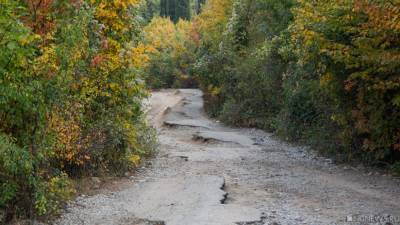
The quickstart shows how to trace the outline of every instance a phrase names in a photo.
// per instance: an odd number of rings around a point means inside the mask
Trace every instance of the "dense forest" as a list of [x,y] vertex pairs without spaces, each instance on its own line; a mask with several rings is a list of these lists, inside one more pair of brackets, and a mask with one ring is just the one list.
[[146,124],[142,102],[150,93],[150,89],[199,87],[204,91],[206,113],[230,125],[259,128],[270,131],[287,140],[307,144],[342,161],[355,160],[400,171],[400,2],[379,0],[206,0],[112,0],[0,0],[0,208],[9,220],[16,216],[40,216],[55,213],[60,206],[74,194],[73,178],[106,174],[120,174],[137,166],[141,158],[152,154],[157,146],[154,130]]

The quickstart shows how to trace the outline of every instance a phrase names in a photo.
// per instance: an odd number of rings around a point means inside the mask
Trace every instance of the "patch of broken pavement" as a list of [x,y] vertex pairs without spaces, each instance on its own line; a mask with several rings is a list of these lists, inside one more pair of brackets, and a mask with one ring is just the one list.
[[155,92],[150,100],[149,119],[159,130],[160,153],[140,168],[123,189],[102,193],[87,197],[80,197],[70,204],[65,213],[54,223],[63,225],[96,224],[115,225],[119,224],[156,225],[297,225],[346,224],[347,215],[397,215],[400,211],[400,181],[388,176],[385,177],[366,173],[361,170],[351,170],[333,164],[331,160],[318,157],[303,147],[293,146],[275,139],[272,135],[255,129],[237,129],[226,127],[204,116],[201,90],[166,90]]

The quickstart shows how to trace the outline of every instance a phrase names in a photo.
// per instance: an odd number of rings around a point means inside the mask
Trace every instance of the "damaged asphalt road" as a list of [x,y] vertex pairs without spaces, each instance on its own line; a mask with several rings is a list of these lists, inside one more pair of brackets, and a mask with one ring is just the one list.
[[166,90],[155,92],[150,100],[149,119],[159,131],[160,150],[157,156],[144,165],[132,178],[127,188],[117,191],[110,191],[90,197],[81,197],[70,203],[64,214],[54,224],[70,225],[89,224],[120,225],[124,224],[141,225],[220,225],[305,224],[309,225],[338,224],[358,224],[345,222],[352,215],[385,215],[400,216],[400,181],[392,177],[372,174],[365,169],[334,165],[331,160],[319,157],[305,147],[292,146],[275,138],[270,134],[254,129],[243,129],[226,127],[206,117],[203,111],[202,93],[198,90]]

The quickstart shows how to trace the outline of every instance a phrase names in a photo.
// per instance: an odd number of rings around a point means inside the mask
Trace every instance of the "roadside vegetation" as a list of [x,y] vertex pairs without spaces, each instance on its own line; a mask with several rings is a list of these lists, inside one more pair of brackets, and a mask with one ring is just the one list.
[[[202,4],[197,15],[192,15],[190,22],[179,20],[167,33],[170,38],[178,40],[179,45],[170,45],[163,52],[173,52],[150,57],[150,66],[146,72],[148,84],[156,88],[179,86],[181,77],[195,79],[205,94],[206,110],[211,116],[216,117],[229,124],[248,127],[256,127],[274,132],[285,139],[308,144],[321,151],[336,156],[338,160],[352,160],[363,161],[373,165],[396,169],[400,169],[400,37],[400,1],[360,0],[346,1],[342,0],[326,1],[296,0],[210,0]],[[165,19],[155,18],[147,29],[153,29]],[[154,39],[154,33],[146,32],[146,39]],[[165,66],[157,67],[160,59]],[[182,33],[188,34],[182,40]]]
[[106,1],[100,0],[85,1],[65,0],[28,0],[24,1],[0,0],[0,209],[2,222],[6,222],[18,217],[35,217],[55,213],[58,209],[74,192],[73,178],[106,174],[120,174],[138,164],[141,157],[151,154],[155,147],[155,138],[152,130],[145,122],[142,107],[142,101],[148,94],[138,71],[142,62],[135,59],[142,58],[143,51],[139,43],[142,30],[138,19],[139,0]]
[[400,170],[400,2],[379,0],[206,0],[0,0],[0,209],[4,222],[19,217],[37,217],[55,213],[74,192],[73,178],[106,174],[120,174],[137,166],[141,158],[150,155],[156,148],[155,133],[145,122],[142,102],[149,94],[146,88],[199,87],[204,91],[205,107],[208,114],[232,125],[259,128],[274,132],[285,139],[308,144],[341,160],[356,160],[379,166]]

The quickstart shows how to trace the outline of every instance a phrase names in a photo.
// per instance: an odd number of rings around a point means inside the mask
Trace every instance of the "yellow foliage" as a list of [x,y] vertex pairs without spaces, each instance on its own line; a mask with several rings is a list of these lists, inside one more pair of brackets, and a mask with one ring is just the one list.
[[222,88],[211,85],[209,85],[208,90],[209,94],[210,92],[212,96],[218,96],[221,92]]
[[154,18],[149,25],[144,28],[145,36],[145,41],[147,45],[151,46],[158,51],[161,51],[167,49],[171,49],[178,44],[176,38],[176,29],[174,24],[170,19],[164,18]]
[[154,54],[158,51],[151,45],[147,45],[143,43],[140,43],[139,45],[135,47],[131,47],[128,52],[128,57],[127,59],[130,65],[135,68],[141,68],[147,64],[150,60],[150,58],[149,54]]
[[133,163],[136,167],[139,166],[139,165],[141,161],[141,157],[138,155],[133,155],[129,157],[130,162]]
[[62,112],[58,109],[54,109],[48,116],[49,132],[54,133],[56,136],[55,150],[54,152],[56,157],[65,162],[72,164],[81,165],[90,158],[84,152],[86,147],[82,140],[81,135],[82,131],[78,116],[73,113],[78,111],[81,106],[78,103],[70,107],[74,109],[66,112]]
[[212,44],[216,47],[219,43],[223,35],[220,35],[225,32],[226,25],[230,17],[233,3],[233,0],[209,0],[204,6],[201,14],[194,18],[194,26],[198,33],[200,33],[203,35],[201,38],[203,42],[208,42]]
[[[192,27],[191,21],[180,20],[176,25],[170,19],[158,17],[153,19],[144,29],[145,37],[144,44],[137,46],[140,48],[144,48],[148,55],[158,55],[162,52],[170,53],[171,57],[175,57],[187,52],[187,47],[190,42],[190,34]],[[145,59],[149,60],[151,57]]]
[[91,3],[97,5],[95,15],[97,19],[106,25],[106,30],[111,30],[122,33],[129,31],[129,27],[127,23],[130,16],[128,11],[129,8],[139,4],[141,0],[92,0]]
[[324,87],[328,86],[330,82],[334,79],[333,75],[329,73],[328,73],[324,75],[323,75],[320,80],[320,84],[323,88]]
[[42,49],[42,55],[37,58],[33,69],[35,72],[35,74],[40,74],[45,77],[49,79],[54,77],[58,72],[59,71],[59,67],[57,64],[57,58],[56,53],[55,46],[56,45],[52,44],[48,46],[47,46]]

